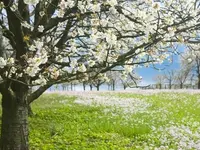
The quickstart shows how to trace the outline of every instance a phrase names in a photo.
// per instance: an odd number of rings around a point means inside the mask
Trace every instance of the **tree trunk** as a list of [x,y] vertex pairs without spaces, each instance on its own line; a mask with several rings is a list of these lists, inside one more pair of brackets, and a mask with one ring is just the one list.
[[159,89],[163,88],[162,87],[161,83],[160,85],[159,83]]
[[33,112],[30,104],[28,106],[28,115],[29,117],[33,116]]
[[126,85],[123,85],[124,89],[125,91],[126,89]]
[[183,87],[183,83],[180,83],[180,89],[184,88]]
[[100,89],[100,85],[98,83],[97,87],[97,91],[101,90]]
[[73,84],[74,91],[76,91],[76,84]]
[[113,91],[115,91],[115,81],[114,79],[112,83]]
[[73,83],[71,83],[71,91],[73,91]]
[[83,89],[85,92],[86,88],[86,85],[83,81]]
[[198,89],[200,89],[200,75],[198,75]]
[[93,87],[91,83],[90,86],[90,91],[92,91]]
[[25,92],[16,93],[14,94],[11,92],[3,92],[2,95],[2,117],[1,136],[1,150],[27,150],[29,149],[28,138],[28,105],[26,101],[27,96]]
[[169,84],[169,89],[173,88],[172,87],[171,81]]

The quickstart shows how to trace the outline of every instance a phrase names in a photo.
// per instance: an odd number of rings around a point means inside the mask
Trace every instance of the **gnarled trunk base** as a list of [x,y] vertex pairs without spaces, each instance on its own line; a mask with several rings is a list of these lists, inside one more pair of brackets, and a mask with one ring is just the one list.
[[18,99],[18,97],[14,97],[8,93],[4,93],[2,99],[2,117],[1,136],[1,150],[27,150],[29,149],[28,142],[28,104],[25,104],[25,101],[21,100],[24,98],[23,96]]

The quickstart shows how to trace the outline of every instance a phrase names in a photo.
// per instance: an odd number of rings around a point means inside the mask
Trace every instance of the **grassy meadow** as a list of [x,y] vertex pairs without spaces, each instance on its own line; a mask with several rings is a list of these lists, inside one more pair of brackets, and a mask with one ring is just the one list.
[[200,149],[200,93],[194,92],[151,92],[141,91],[139,92],[70,92],[48,93],[45,94],[32,104],[32,108],[35,115],[29,118],[30,127],[30,144],[31,150],[114,150],[185,150]]

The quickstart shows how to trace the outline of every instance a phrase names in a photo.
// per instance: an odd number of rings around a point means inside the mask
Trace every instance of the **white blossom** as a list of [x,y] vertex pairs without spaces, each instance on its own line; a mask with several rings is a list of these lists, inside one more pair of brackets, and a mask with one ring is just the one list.
[[35,5],[40,1],[38,0],[24,0],[24,3],[30,5]]
[[45,12],[44,11],[40,11],[39,14],[42,18],[45,14]]
[[6,65],[6,59],[5,61],[3,57],[0,57],[0,68],[4,68]]
[[85,72],[87,70],[84,64],[82,64],[78,67],[78,71],[83,72]]
[[32,82],[32,84],[44,86],[42,85],[46,85],[47,81],[44,77],[40,76],[38,77],[40,78]]
[[13,65],[15,60],[13,59],[15,58],[10,57],[12,58],[8,58],[7,61],[7,65]]
[[89,67],[93,67],[95,65],[95,61],[91,60],[88,61]]
[[38,29],[39,32],[43,32],[44,30],[44,26],[43,25],[39,25],[38,28]]
[[27,73],[29,76],[34,77],[36,74],[36,72],[37,74],[40,69],[38,66],[30,66],[26,68],[25,73]]
[[117,0],[107,0],[108,4],[112,6],[112,7],[118,4]]

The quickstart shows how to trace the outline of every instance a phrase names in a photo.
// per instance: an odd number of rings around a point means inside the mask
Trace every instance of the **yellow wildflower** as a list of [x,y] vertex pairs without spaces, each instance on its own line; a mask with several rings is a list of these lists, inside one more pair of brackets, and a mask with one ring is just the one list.
[[26,42],[30,40],[30,36],[29,35],[25,35],[23,38],[24,41]]

